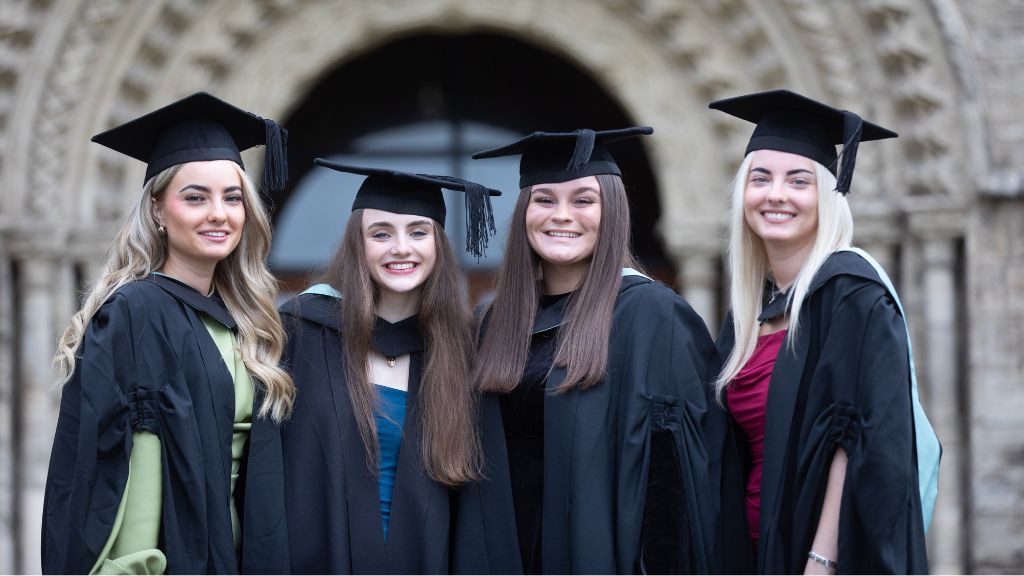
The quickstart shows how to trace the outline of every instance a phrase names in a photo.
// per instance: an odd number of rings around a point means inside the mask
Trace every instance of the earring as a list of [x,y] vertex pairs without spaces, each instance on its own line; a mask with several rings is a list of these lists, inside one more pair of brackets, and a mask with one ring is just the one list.
[[160,225],[158,228],[158,233],[163,236],[167,235],[166,234],[166,229],[164,225]]

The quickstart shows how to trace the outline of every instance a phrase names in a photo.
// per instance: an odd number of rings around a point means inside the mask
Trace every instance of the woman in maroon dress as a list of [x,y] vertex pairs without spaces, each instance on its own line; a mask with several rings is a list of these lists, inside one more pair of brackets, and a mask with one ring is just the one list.
[[[840,111],[783,89],[713,102],[711,107],[757,124],[734,184],[729,255],[731,310],[718,343],[725,364],[715,386],[719,399],[727,404],[736,425],[734,447],[742,464],[737,471],[734,459],[723,458],[724,492],[720,520],[720,545],[725,571],[776,573],[927,573],[923,515],[919,488],[908,336],[895,296],[867,255],[850,250],[854,224],[847,200],[858,143],[897,136],[847,111]],[[844,144],[841,164],[834,145]]]

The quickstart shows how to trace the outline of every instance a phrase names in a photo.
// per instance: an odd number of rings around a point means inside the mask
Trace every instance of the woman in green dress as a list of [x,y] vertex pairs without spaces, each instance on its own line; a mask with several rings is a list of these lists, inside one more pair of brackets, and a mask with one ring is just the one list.
[[46,487],[43,523],[42,562],[45,573],[236,573],[247,570],[274,570],[273,553],[284,509],[266,494],[244,494],[245,477],[279,473],[280,460],[264,447],[275,438],[262,432],[289,414],[295,389],[289,376],[277,366],[284,339],[275,305],[276,285],[264,262],[270,245],[270,224],[254,183],[244,170],[239,150],[266,143],[265,185],[280,187],[285,179],[284,132],[274,123],[199,92],[92,138],[95,142],[148,163],[142,197],[117,234],[101,276],[61,338],[56,356],[63,383],[61,407]]

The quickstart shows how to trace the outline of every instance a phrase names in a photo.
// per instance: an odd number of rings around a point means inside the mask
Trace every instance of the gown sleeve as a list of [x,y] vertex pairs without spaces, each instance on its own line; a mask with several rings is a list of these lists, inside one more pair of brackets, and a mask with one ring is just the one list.
[[[843,573],[914,573],[927,571],[916,462],[906,334],[902,318],[884,288],[872,282],[851,288],[846,296],[831,312],[831,320],[821,340],[821,350],[808,395],[818,416],[811,423],[810,437],[818,439],[801,455],[797,475],[808,479],[804,484],[809,491],[795,501],[796,526],[804,533],[794,541],[810,546],[823,498],[831,457],[840,446],[849,455],[839,519],[839,570]],[[791,553],[806,556],[806,548]]]
[[79,351],[75,374],[64,387],[44,497],[42,563],[44,573],[87,573],[94,567],[113,529],[127,481],[135,434],[139,432],[159,433],[159,415],[161,388],[159,377],[146,371],[146,360],[137,357],[136,348],[144,346],[152,331],[142,335],[137,327],[146,325],[145,312],[131,306],[123,295],[116,295],[97,311],[87,328]]
[[643,389],[649,394],[650,438],[642,539],[641,569],[648,573],[705,573],[713,571],[713,529],[717,498],[712,486],[704,429],[708,408],[707,390],[719,367],[718,353],[704,323],[686,302],[674,294],[659,294],[641,313],[641,335],[634,351],[643,359],[635,364],[645,372]]
[[118,509],[113,528],[105,546],[90,574],[163,574],[166,569],[166,558],[158,548],[161,507],[161,457],[159,436],[148,432],[135,432],[133,436],[133,450],[130,458],[129,471],[124,494]]

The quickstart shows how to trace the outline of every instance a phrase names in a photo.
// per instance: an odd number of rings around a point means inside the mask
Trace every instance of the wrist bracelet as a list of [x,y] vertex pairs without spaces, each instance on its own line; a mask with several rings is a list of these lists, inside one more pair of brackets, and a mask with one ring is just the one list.
[[817,553],[812,550],[808,554],[808,558],[828,568],[838,569],[838,563]]

